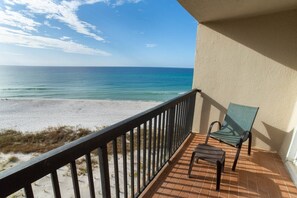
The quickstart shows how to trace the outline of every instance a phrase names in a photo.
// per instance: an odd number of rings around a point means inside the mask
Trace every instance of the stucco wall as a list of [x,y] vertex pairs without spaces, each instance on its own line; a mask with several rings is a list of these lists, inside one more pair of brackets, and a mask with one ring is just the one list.
[[210,122],[217,120],[222,120],[227,107],[230,102],[260,107],[254,126],[253,133],[253,146],[259,147],[264,149],[277,151],[282,155],[286,154],[290,141],[290,136],[297,122],[297,43],[297,10],[244,19],[199,24],[197,34],[197,44],[193,88],[200,88],[203,92],[201,96],[197,96],[195,115],[194,119],[193,131],[197,132],[206,133]]

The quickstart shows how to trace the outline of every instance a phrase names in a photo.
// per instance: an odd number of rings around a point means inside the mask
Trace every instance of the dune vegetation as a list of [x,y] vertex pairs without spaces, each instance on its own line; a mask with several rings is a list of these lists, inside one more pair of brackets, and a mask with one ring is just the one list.
[[58,127],[51,127],[39,132],[34,132],[30,133],[28,132],[24,133],[19,131],[11,130],[2,130],[0,133],[0,152],[5,153],[13,152],[14,153],[43,153],[63,145],[66,143],[73,141],[87,135],[91,133],[91,131],[87,129],[65,126]]

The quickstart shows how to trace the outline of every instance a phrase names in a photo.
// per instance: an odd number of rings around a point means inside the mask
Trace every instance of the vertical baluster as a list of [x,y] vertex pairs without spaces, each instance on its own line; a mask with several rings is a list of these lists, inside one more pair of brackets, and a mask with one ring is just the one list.
[[194,94],[191,98],[190,109],[191,110],[190,117],[190,121],[191,121],[189,125],[190,125],[190,129],[192,130],[193,120],[194,122],[193,118],[194,119],[195,106],[196,102],[196,92],[195,95]]
[[174,130],[174,126],[175,114],[175,107],[171,107],[173,108],[170,108],[168,117],[168,131],[167,140],[167,144],[168,160],[171,157],[172,153],[172,142],[174,141],[172,141],[174,133],[173,134]]
[[182,112],[181,127],[181,134],[179,144],[180,146],[183,141],[184,128],[185,120],[185,101],[183,101],[181,102],[182,108]]
[[134,129],[130,130],[130,163],[131,179],[131,198],[134,198],[134,130],[132,130]]
[[144,125],[143,136],[143,179],[142,177],[143,181],[142,184],[144,189],[146,182],[146,147],[147,143],[146,145],[147,141],[146,143],[147,131],[147,124],[145,121]]
[[140,156],[140,145],[141,147],[140,143],[141,145],[140,138],[140,126],[138,126],[137,129],[137,191],[139,195],[140,191],[140,163],[141,165]]
[[163,124],[163,121],[164,113],[161,114],[161,118],[160,133],[160,157],[159,161],[160,163],[160,167],[162,167],[162,161],[163,151],[162,153],[163,149],[163,126],[162,128]]
[[172,144],[172,131],[169,130],[171,130],[170,127],[171,127],[170,124],[170,116],[171,116],[170,114],[171,108],[167,110],[167,128],[166,143],[166,153],[165,151],[166,157],[166,161],[168,161],[170,157],[169,148],[170,147],[172,147],[168,144]]
[[53,189],[54,194],[55,198],[60,198],[61,196],[59,184],[58,179],[57,171],[56,170],[51,173],[51,178]]
[[185,103],[185,109],[184,122],[183,137],[183,141],[186,137],[187,131],[186,132],[187,128],[186,125],[187,127],[187,121],[188,107],[188,101],[186,98]]
[[176,113],[175,111],[176,117],[176,118],[174,130],[175,130],[174,135],[174,147],[173,152],[175,152],[176,148],[177,137],[178,131],[179,114],[179,106],[177,103],[175,106],[176,111],[175,109]]
[[179,130],[178,134],[177,149],[179,146],[182,138],[182,134],[183,126],[182,128],[183,120],[183,104],[182,102],[178,105],[180,105],[180,112],[179,117],[180,115],[179,122]]
[[92,164],[91,157],[90,153],[87,153],[85,156],[86,160],[86,164],[88,177],[89,187],[90,196],[91,198],[95,198],[95,193],[94,184],[93,177]]
[[115,189],[116,197],[118,198],[120,197],[119,182],[119,175],[118,162],[118,158],[117,143],[117,139],[115,139],[112,141],[113,151],[114,166],[115,182]]
[[192,132],[192,128],[193,118],[194,110],[195,106],[194,108],[193,103],[195,103],[195,95],[192,95],[189,99],[188,113],[187,118],[187,131],[188,133]]
[[174,108],[175,114],[174,125],[174,129],[173,129],[174,131],[173,136],[172,153],[176,152],[175,151],[176,141],[177,131],[178,115],[178,104],[176,104]]
[[157,117],[154,117],[154,128],[153,143],[153,155],[152,166],[153,176],[155,175],[155,171],[156,169],[155,170],[156,164],[155,164],[156,162],[156,144],[157,136],[156,138],[157,132]]
[[184,121],[185,119],[184,124],[184,130],[183,139],[185,139],[187,134],[188,134],[187,127],[187,119],[189,112],[189,99],[188,97],[185,101],[185,112]]
[[152,130],[152,119],[150,119],[149,122],[149,135],[148,139],[149,137],[148,142],[148,181],[150,180],[151,176],[151,146],[152,140],[151,142]]
[[26,197],[30,198],[34,198],[34,196],[31,184],[27,184],[24,188],[25,189],[25,193]]
[[189,104],[190,102],[189,107],[189,112],[187,120],[189,121],[188,126],[188,131],[191,132],[192,130],[193,118],[194,114],[195,102],[196,98],[196,94],[194,95],[193,95],[190,97]]
[[187,119],[186,126],[187,135],[190,131],[190,127],[191,119],[190,121],[191,117],[190,119],[191,115],[191,108],[190,110],[191,106],[191,101],[192,95],[189,99],[188,97],[187,113],[187,116],[186,121]]
[[126,143],[126,134],[123,134],[122,137],[122,147],[123,163],[123,167],[124,183],[124,197],[127,198],[128,196],[128,190],[127,185],[128,187],[127,178],[127,158]]
[[77,172],[76,165],[75,161],[74,161],[70,162],[71,171],[72,179],[72,181],[74,190],[74,194],[76,198],[80,198],[80,195],[79,186]]
[[107,146],[105,145],[103,146],[98,148],[99,161],[100,173],[101,180],[102,192],[103,197],[111,197],[110,188],[109,170],[108,165],[108,161]]
[[167,109],[165,112],[166,117],[165,115],[165,118],[164,123],[165,121],[164,128],[164,145],[163,162],[167,161],[166,158],[167,142],[168,126],[168,120],[169,112]]
[[161,143],[161,154],[160,158],[161,166],[163,166],[163,159],[164,145],[164,139],[165,125],[165,119],[166,115],[165,117],[165,112],[163,112],[162,121],[162,128]]
[[157,162],[156,167],[159,172],[160,164],[159,157],[160,149],[160,145],[161,133],[160,135],[161,131],[161,116],[163,114],[161,114],[159,115],[158,116],[158,142],[157,146],[158,144],[157,148],[158,146],[157,151]]
[[169,114],[169,110],[166,110],[165,113],[166,117],[165,119],[165,123],[164,127],[165,125],[164,132],[164,151],[163,158],[164,162],[167,161],[166,152],[167,154],[167,150],[168,136],[167,138],[168,134],[168,124]]
[[175,136],[174,140],[175,138],[174,145],[174,152],[176,151],[178,139],[179,128],[180,118],[180,106],[179,102],[176,106],[176,116],[175,131]]
[[184,131],[185,130],[184,136],[186,139],[187,134],[189,133],[188,122],[189,122],[188,119],[190,111],[189,110],[190,102],[190,98],[187,98],[186,101],[186,111],[185,120],[185,124],[184,129],[185,127]]

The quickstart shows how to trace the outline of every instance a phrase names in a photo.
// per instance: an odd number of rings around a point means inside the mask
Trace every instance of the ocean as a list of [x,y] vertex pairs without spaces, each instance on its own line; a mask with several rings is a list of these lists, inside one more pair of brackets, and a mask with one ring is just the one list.
[[0,66],[0,99],[21,99],[25,98],[48,99],[82,99],[105,100],[130,100],[153,101],[165,101],[175,97],[187,91],[191,90],[193,74],[193,69],[189,68],[167,68],[145,67],[42,67],[20,66]]

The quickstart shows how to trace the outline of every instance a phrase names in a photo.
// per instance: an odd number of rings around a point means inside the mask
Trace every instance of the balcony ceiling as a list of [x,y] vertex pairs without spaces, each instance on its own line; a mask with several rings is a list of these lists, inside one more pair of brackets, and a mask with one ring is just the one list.
[[183,7],[195,18],[196,18],[199,23],[222,20],[231,19],[243,18],[279,12],[289,10],[297,9],[297,0],[178,0]]

